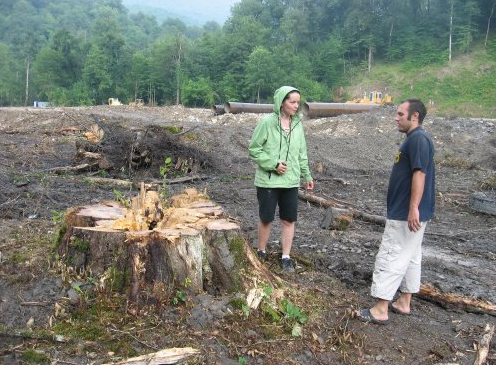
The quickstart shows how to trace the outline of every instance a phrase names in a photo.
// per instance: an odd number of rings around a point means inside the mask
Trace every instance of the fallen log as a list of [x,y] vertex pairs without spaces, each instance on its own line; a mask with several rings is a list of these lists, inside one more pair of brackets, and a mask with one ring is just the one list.
[[352,209],[354,217],[359,218],[364,221],[366,222],[373,223],[380,225],[385,226],[386,222],[386,218],[381,216],[365,213],[365,212],[354,209]]
[[188,281],[188,290],[195,292],[205,290],[213,295],[243,291],[251,287],[255,279],[272,285],[276,279],[266,267],[262,265],[243,237],[240,227],[225,216],[222,208],[194,189],[188,189],[172,198],[163,206],[157,191],[147,191],[142,183],[140,194],[132,199],[129,208],[115,202],[74,208],[67,211],[64,220],[66,231],[58,246],[58,254],[68,265],[80,270],[90,269],[95,274],[112,279],[113,288],[127,292],[131,300],[136,301],[149,289],[159,285],[171,290]]
[[176,364],[181,363],[185,360],[200,354],[199,350],[189,347],[185,348],[176,348],[166,349],[153,353],[136,357],[121,361],[103,364],[104,365],[155,365]]
[[453,293],[442,293],[430,283],[420,285],[420,290],[417,296],[425,300],[427,300],[440,305],[444,308],[449,309],[460,309],[467,312],[493,315],[491,316],[496,316],[496,306],[492,303],[468,297]]
[[51,168],[44,171],[52,173],[61,174],[71,172],[82,172],[90,170],[95,167],[98,167],[99,164],[97,160],[96,162],[90,163],[85,163],[74,166],[69,166]]
[[477,347],[477,353],[476,358],[473,365],[482,365],[486,364],[487,359],[490,349],[490,344],[495,330],[495,326],[493,325],[486,324],[483,334],[479,342],[476,347]]
[[[380,225],[385,226],[386,222],[386,218],[381,216],[370,214],[348,206],[341,200],[338,201],[331,198],[323,198],[313,194],[306,192],[302,190],[299,190],[298,194],[301,199],[320,206],[328,208],[333,208],[340,209],[340,215],[348,215],[353,218],[361,219],[363,221]],[[326,216],[323,221],[321,225],[323,228],[327,225],[332,228],[332,224],[329,224],[330,219],[334,219]],[[327,214],[335,215],[335,210],[331,209]],[[336,226],[340,226],[340,224],[336,222]]]
[[332,201],[331,198],[323,198],[313,194],[307,192],[299,189],[298,194],[299,198],[301,199],[309,202],[326,208],[330,207],[341,208],[345,208],[345,205],[342,204],[338,202]]

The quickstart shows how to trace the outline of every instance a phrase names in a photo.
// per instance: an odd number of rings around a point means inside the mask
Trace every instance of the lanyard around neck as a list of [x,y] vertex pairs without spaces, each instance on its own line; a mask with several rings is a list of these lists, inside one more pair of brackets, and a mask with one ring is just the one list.
[[[287,145],[286,159],[283,161],[287,162],[289,154],[289,149],[291,141],[292,128],[291,124],[292,120],[290,117],[289,129],[289,133],[287,133],[288,140]],[[279,116],[279,121],[280,129],[279,133],[280,135],[280,139],[279,154],[278,159],[279,161],[281,157],[282,143],[282,135],[284,128],[283,130],[282,121],[280,117]]]

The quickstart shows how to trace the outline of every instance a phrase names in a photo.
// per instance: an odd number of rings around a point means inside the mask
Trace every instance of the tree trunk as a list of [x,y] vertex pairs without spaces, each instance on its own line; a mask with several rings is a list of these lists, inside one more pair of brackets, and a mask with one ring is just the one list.
[[368,73],[372,72],[371,71],[372,60],[373,56],[372,49],[372,45],[369,45],[368,60]]
[[392,19],[391,24],[389,35],[389,39],[388,48],[390,48],[392,43],[392,37],[394,25],[394,19],[393,21]]
[[206,196],[191,188],[170,199],[169,208],[164,210],[157,191],[146,191],[143,183],[140,194],[130,202],[129,207],[124,207],[116,202],[73,208],[66,213],[65,222],[66,231],[58,247],[58,254],[68,265],[80,270],[91,270],[93,274],[103,276],[118,290],[128,292],[131,300],[136,301],[140,298],[142,293],[158,284],[164,285],[170,290],[187,282],[189,290],[197,292],[203,290],[215,294],[243,291],[253,285],[253,279],[273,284],[274,277],[259,261],[243,237],[239,226],[225,217],[221,207],[208,200]]
[[30,65],[30,59],[29,54],[26,59],[26,74],[25,93],[25,106],[29,105],[28,104],[29,96],[29,83]]
[[488,24],[486,34],[484,46],[484,49],[486,49],[488,38],[490,28],[490,24],[492,16],[494,12],[494,8],[496,3],[496,0],[493,3],[492,7],[491,12],[488,19]]
[[452,0],[451,3],[450,21],[449,40],[449,61],[451,64],[452,54],[452,41],[453,23],[453,14],[454,0]]
[[181,63],[181,56],[182,48],[181,39],[179,35],[178,37],[178,51],[176,63],[176,83],[177,81],[176,90],[176,105],[179,105],[181,100],[180,99],[180,83]]

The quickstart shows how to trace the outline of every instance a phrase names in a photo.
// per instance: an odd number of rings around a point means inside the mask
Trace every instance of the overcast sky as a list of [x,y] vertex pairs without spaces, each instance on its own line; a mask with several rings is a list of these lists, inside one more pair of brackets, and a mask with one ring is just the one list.
[[[123,4],[130,9],[133,10],[142,6],[150,8],[159,8],[175,14],[183,15],[187,18],[194,19],[202,24],[208,21],[213,20],[222,25],[229,16],[232,5],[241,1],[241,0],[166,0],[123,0]],[[157,13],[157,18],[160,18]]]

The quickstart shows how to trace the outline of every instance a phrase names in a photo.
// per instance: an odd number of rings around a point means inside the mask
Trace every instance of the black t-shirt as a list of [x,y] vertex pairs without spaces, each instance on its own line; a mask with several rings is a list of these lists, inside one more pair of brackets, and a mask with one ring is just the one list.
[[387,219],[407,221],[408,215],[411,192],[412,178],[414,172],[420,170],[426,174],[423,195],[419,206],[420,218],[420,222],[425,222],[431,219],[434,213],[435,201],[435,178],[434,155],[434,145],[429,135],[420,127],[419,127],[408,133],[395,157],[394,163],[390,177],[387,198]]

